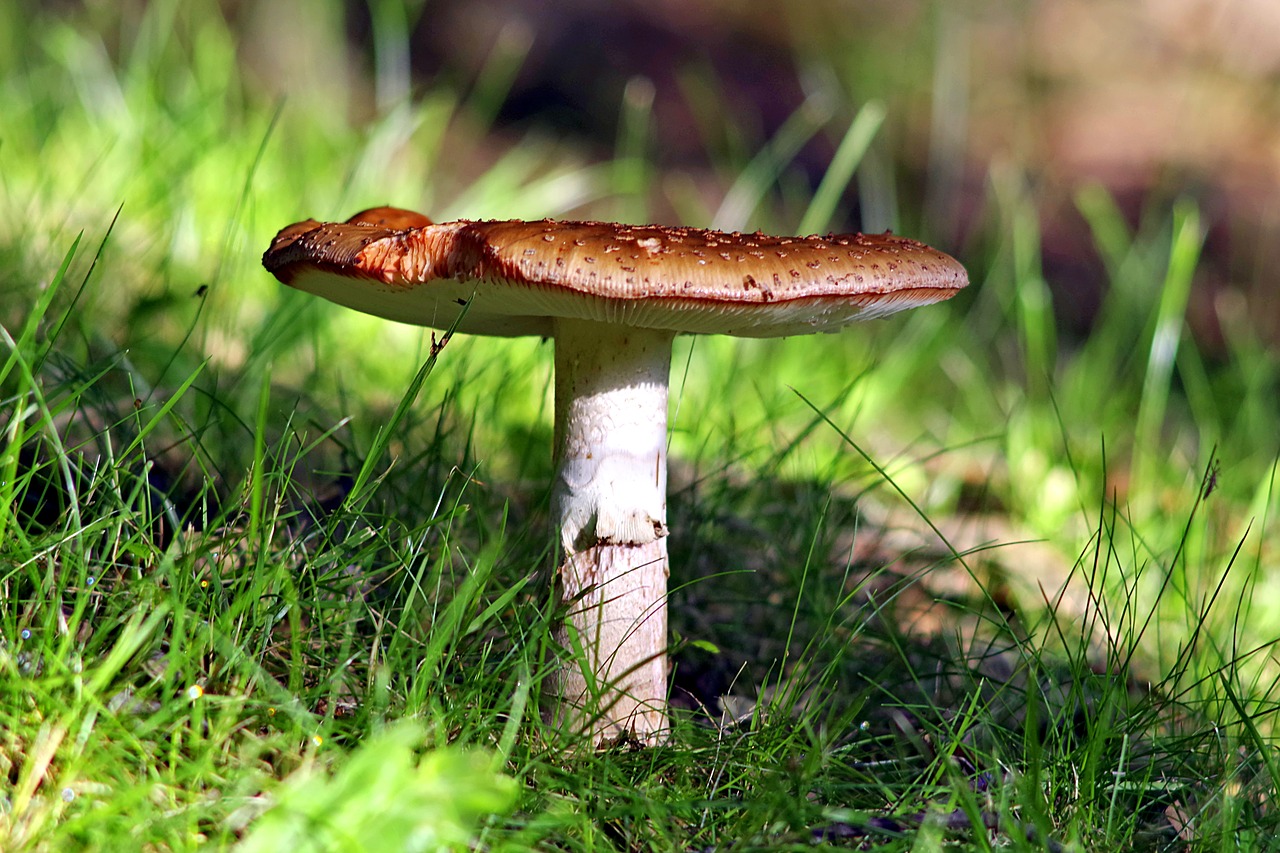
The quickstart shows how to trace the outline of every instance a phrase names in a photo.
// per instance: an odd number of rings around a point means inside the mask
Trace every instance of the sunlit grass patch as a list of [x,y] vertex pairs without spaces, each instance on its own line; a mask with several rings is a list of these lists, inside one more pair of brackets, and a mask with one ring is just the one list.
[[[420,204],[437,218],[612,212],[644,219],[649,198],[684,186],[649,166],[645,84],[629,88],[614,161],[601,166],[536,134],[497,147],[486,131],[521,43],[515,39],[470,96],[442,81],[404,92],[391,65],[379,66],[381,103],[352,115],[360,83],[269,93],[241,73],[235,33],[213,6],[152,2],[129,27],[100,10],[23,22],[9,5],[3,32],[29,34],[0,57],[0,639],[0,848],[276,846],[303,833],[376,849],[397,839],[510,849],[746,849],[875,844],[887,849],[990,842],[1020,849],[1264,848],[1274,833],[1276,672],[1274,357],[1241,325],[1228,327],[1225,353],[1206,358],[1179,332],[1205,219],[1190,201],[1155,205],[1135,230],[1097,189],[1078,196],[1112,285],[1090,336],[1060,336],[1043,273],[1033,191],[1012,169],[992,171],[990,213],[966,255],[974,286],[953,303],[840,334],[779,341],[679,340],[672,375],[672,624],[677,708],[672,746],[590,752],[543,729],[538,709],[555,613],[542,580],[555,559],[546,521],[550,468],[551,346],[455,337],[432,360],[432,334],[340,312],[278,287],[258,264],[275,229],[304,216],[343,217],[370,203]],[[834,189],[810,201],[786,166],[806,133],[848,141],[828,189],[858,170],[876,109],[827,114],[804,111],[772,142],[721,128],[726,222],[823,228]],[[692,192],[669,203],[708,224],[717,210]],[[872,212],[921,218],[889,190]],[[715,98],[708,81],[689,80],[690,96]]]

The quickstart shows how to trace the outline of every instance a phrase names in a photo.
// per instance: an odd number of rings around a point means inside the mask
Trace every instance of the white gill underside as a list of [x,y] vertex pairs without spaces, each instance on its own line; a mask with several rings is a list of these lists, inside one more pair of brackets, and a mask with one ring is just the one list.
[[901,293],[867,305],[842,297],[815,297],[763,304],[743,302],[729,303],[675,299],[653,300],[605,298],[552,287],[484,281],[435,280],[425,284],[389,283],[356,279],[316,269],[296,279],[294,286],[336,303],[391,320],[447,330],[463,314],[459,332],[500,336],[553,335],[557,316],[685,334],[724,334],[746,337],[776,337],[838,331],[852,322],[875,318],[936,301],[939,297],[926,291]]

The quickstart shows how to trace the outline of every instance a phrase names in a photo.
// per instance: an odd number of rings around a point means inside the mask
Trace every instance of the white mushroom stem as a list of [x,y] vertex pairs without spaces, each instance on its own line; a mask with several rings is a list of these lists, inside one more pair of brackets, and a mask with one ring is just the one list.
[[555,332],[555,460],[557,471],[553,504],[565,557],[558,576],[561,601],[568,611],[556,635],[566,653],[552,681],[553,717],[563,726],[590,733],[596,743],[629,734],[649,744],[663,740],[667,729],[666,598],[668,563],[666,544],[666,454],[667,394],[673,332],[641,329],[581,320],[557,320]]

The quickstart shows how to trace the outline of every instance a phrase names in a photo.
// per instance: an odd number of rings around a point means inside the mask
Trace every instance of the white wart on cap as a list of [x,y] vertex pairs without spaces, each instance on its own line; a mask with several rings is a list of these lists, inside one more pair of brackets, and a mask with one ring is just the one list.
[[567,614],[558,634],[566,653],[551,687],[550,716],[566,727],[588,732],[597,742],[627,735],[648,743],[663,740],[666,730],[666,399],[672,337],[678,333],[771,337],[836,331],[849,323],[947,299],[968,284],[965,270],[956,260],[919,242],[887,234],[790,237],[718,232],[691,228],[592,222],[459,221],[435,224],[419,213],[376,207],[342,223],[300,222],[279,232],[262,262],[283,283],[368,314],[446,330],[463,314],[458,331],[483,335],[552,337],[556,348],[555,510],[565,557],[557,578]]

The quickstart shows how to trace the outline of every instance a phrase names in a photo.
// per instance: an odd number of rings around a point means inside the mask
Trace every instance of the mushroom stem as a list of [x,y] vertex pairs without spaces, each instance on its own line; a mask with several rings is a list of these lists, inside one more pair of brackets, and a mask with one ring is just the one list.
[[597,744],[629,734],[648,744],[663,741],[667,732],[666,595],[668,564],[666,545],[666,438],[668,377],[674,333],[579,320],[556,321],[555,463],[557,470],[553,504],[565,557],[559,571],[559,594],[566,613],[556,635],[566,653],[552,679],[550,712],[557,725],[589,733]]

